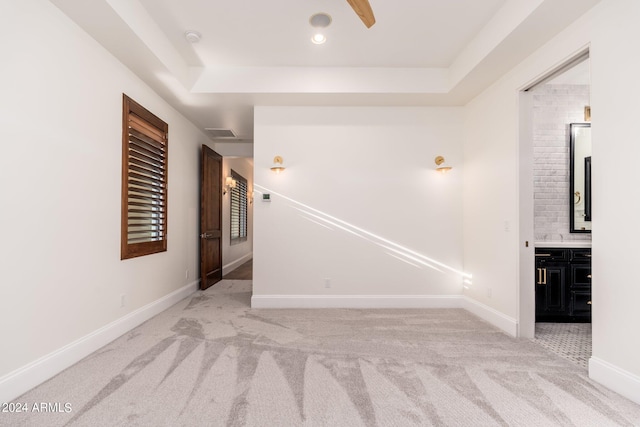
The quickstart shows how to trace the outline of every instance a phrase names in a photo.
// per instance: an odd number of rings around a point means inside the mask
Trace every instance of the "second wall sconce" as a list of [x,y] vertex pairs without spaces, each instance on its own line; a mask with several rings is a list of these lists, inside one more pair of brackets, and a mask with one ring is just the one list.
[[274,165],[270,169],[278,174],[286,169],[283,165],[283,160],[281,156],[275,156],[273,161]]
[[237,183],[237,181],[231,176],[227,176],[225,180],[225,183],[223,193],[225,195],[230,191],[236,187]]
[[445,165],[445,160],[443,156],[437,156],[435,159],[435,163],[437,166],[436,171],[443,173],[445,173],[451,170],[452,168],[453,167]]

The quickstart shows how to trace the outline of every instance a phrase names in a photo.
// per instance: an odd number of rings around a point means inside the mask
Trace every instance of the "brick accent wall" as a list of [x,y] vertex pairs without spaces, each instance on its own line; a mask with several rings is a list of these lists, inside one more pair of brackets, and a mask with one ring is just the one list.
[[533,128],[534,170],[534,233],[536,242],[582,241],[591,239],[591,234],[569,233],[569,123],[584,122],[584,106],[590,104],[589,99],[590,86],[586,85],[562,85],[546,84],[533,90]]

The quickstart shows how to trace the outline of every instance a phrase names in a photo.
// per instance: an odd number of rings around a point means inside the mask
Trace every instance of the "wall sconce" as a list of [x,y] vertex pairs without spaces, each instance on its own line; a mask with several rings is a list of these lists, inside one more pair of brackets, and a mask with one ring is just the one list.
[[283,165],[283,160],[281,156],[275,156],[273,161],[274,163],[272,167],[270,169],[278,174],[286,169]]
[[225,180],[225,184],[223,192],[224,196],[225,195],[230,191],[236,187],[237,183],[237,181],[231,176],[227,176]]
[[445,173],[452,169],[451,165],[450,167],[445,165],[445,160],[443,156],[437,156],[435,159],[435,163],[437,166],[436,171],[443,173]]

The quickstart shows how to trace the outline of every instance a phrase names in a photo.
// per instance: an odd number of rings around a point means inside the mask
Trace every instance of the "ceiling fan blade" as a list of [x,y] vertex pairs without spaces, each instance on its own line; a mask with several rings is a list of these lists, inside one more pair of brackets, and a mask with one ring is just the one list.
[[369,28],[374,25],[376,21],[372,9],[368,0],[347,0],[353,9],[360,18],[367,28]]

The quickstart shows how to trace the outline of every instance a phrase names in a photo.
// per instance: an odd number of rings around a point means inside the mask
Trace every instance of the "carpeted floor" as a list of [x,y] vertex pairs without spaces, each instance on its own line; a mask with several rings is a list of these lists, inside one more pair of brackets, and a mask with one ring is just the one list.
[[224,281],[179,303],[18,399],[19,402],[57,402],[70,405],[70,413],[0,414],[1,426],[430,426],[640,426],[640,407],[588,379],[582,369],[529,340],[513,339],[461,309],[410,310],[358,309],[250,310],[251,281]]

